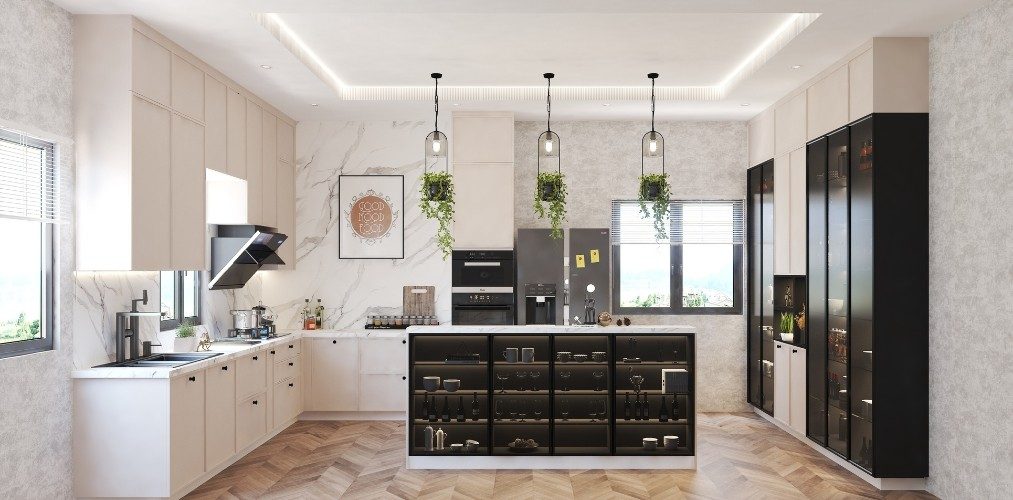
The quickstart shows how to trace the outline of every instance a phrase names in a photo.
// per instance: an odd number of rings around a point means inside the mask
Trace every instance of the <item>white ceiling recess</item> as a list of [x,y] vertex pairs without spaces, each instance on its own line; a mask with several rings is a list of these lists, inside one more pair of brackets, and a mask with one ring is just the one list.
[[926,36],[978,6],[986,0],[764,0],[584,0],[485,2],[466,0],[431,0],[427,2],[296,0],[54,0],[74,14],[133,14],[298,120],[368,119],[427,119],[432,113],[431,71],[442,72],[441,93],[443,109],[510,110],[523,120],[544,118],[544,72],[555,72],[553,116],[560,119],[645,119],[649,114],[647,72],[658,72],[658,120],[748,119],[865,41],[876,36]]

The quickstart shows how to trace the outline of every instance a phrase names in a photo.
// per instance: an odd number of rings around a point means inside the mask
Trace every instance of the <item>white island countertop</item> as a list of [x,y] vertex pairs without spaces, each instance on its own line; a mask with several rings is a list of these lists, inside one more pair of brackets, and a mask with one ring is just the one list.
[[621,327],[617,326],[553,325],[481,325],[477,326],[455,325],[437,325],[435,326],[410,326],[407,330],[409,335],[432,334],[554,334],[601,335],[623,335],[634,334],[639,335],[662,334],[696,334],[696,328],[688,325],[634,325]]

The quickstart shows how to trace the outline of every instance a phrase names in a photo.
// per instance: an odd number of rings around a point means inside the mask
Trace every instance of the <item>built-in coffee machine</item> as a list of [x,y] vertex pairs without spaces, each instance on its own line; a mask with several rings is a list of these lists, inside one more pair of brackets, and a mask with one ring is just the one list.
[[556,298],[557,288],[555,284],[525,284],[525,325],[556,325]]

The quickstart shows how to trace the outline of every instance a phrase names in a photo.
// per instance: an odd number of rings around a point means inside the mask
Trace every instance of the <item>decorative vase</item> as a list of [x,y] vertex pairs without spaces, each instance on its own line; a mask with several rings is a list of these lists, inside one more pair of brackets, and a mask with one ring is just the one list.
[[196,335],[191,337],[176,337],[174,343],[173,352],[194,352],[196,348],[197,343],[197,339]]
[[781,332],[780,335],[782,341],[788,343],[792,343],[794,338],[794,336],[793,332]]
[[426,187],[427,189],[427,197],[429,201],[443,201],[447,198],[448,183],[442,180],[427,183]]
[[648,182],[644,184],[642,192],[642,197],[646,200],[652,201],[658,198],[661,190],[661,186],[657,183],[653,182]]
[[547,182],[539,184],[540,194],[540,199],[545,202],[552,201],[557,197],[557,184],[554,182]]

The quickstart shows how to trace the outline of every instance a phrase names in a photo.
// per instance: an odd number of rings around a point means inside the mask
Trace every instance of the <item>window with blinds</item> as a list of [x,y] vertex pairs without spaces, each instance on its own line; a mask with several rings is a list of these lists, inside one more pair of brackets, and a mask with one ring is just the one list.
[[54,145],[22,134],[0,130],[0,230],[5,240],[4,258],[0,260],[0,358],[53,349],[54,301],[53,286],[53,253],[54,225],[65,220],[60,201],[61,181],[56,161]]
[[665,225],[667,232],[660,236],[655,226],[652,207],[647,205],[647,214],[638,201],[614,201],[612,205],[611,235],[614,258],[613,286],[614,302],[623,314],[736,314],[741,311],[742,283],[742,257],[744,238],[744,202],[740,200],[676,200],[669,203]]

